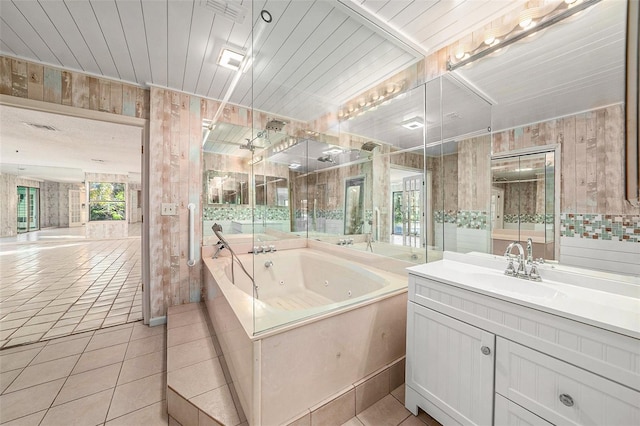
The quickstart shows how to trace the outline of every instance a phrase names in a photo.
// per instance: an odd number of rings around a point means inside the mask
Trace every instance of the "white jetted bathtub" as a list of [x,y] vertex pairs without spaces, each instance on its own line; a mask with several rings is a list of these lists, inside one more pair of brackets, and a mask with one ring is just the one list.
[[[235,284],[231,282],[231,258],[227,252],[215,260],[204,251],[207,308],[232,376],[240,401],[251,425],[268,425],[285,424],[344,391],[365,377],[402,358],[405,353],[407,275],[387,272],[390,262],[400,271],[404,265],[379,257],[360,253],[354,258],[348,259],[348,249],[332,249],[334,254],[311,248],[299,248],[255,255],[237,253],[250,274],[254,274],[258,298],[254,299],[253,284],[236,263],[233,270]],[[372,268],[372,263],[387,269]]]

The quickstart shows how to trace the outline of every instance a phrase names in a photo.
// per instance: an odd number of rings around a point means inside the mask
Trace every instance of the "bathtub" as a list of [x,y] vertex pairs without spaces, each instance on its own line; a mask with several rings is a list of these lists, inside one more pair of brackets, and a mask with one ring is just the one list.
[[[207,310],[229,368],[241,404],[251,425],[268,425],[285,424],[310,412],[321,403],[346,392],[364,378],[402,359],[405,353],[407,286],[406,273],[394,273],[372,267],[367,260],[375,264],[378,259],[347,249],[333,248],[329,251],[306,247],[256,255],[238,254],[249,273],[254,273],[259,298],[254,299],[252,284],[238,266],[234,267],[235,285],[231,283],[231,259],[228,254],[215,260],[203,255],[205,266],[205,290]],[[397,271],[403,270],[406,264],[398,264]],[[358,254],[357,258],[349,258],[349,252]]]

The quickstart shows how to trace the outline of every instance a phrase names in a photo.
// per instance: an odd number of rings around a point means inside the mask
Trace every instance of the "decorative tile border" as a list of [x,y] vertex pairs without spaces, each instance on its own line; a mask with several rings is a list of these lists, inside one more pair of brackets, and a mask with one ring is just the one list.
[[445,223],[456,224],[457,228],[477,229],[482,230],[488,228],[488,214],[484,211],[448,211],[436,210],[434,213],[434,221],[437,223]]
[[636,215],[613,215],[561,213],[560,217],[561,235],[571,237],[633,242],[640,242],[640,216]]
[[203,220],[260,220],[264,219],[269,220],[290,220],[289,207],[268,207],[260,206],[253,208],[246,206],[230,206],[228,207],[205,207],[203,210]]
[[504,214],[504,223],[531,223],[536,224],[553,223],[553,214]]

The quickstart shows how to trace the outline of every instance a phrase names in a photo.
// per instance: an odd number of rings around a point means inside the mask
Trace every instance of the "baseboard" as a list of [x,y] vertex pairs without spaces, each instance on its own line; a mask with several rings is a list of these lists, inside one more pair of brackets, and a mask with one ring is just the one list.
[[166,324],[167,320],[167,317],[165,316],[160,316],[162,317],[157,317],[151,318],[149,322],[149,326],[156,326]]

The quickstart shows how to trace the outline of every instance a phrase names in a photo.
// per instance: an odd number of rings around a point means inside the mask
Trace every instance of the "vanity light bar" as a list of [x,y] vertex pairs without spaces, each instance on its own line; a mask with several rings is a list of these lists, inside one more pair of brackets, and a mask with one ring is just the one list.
[[[516,24],[516,28],[509,31],[501,37],[496,37],[497,40],[505,39],[498,43],[494,41],[487,47],[485,41],[474,51],[469,54],[458,52],[454,55],[463,59],[454,64],[450,58],[447,62],[447,70],[452,71],[457,69],[484,57],[515,42],[525,38],[537,32],[555,24],[580,12],[600,2],[602,0],[585,0],[582,2],[574,5],[572,4],[577,2],[568,3],[564,2],[559,5],[567,8],[552,16],[551,15],[559,9],[557,8],[546,16],[541,17],[539,22],[534,25],[530,25],[525,29],[510,37],[511,33],[518,29],[522,29],[519,23]],[[484,50],[479,50],[486,47]]]

